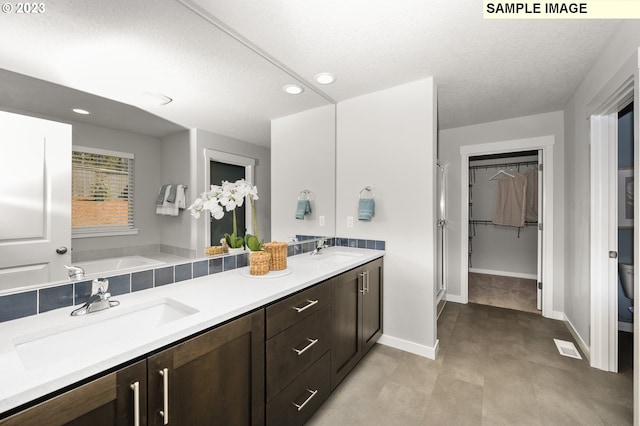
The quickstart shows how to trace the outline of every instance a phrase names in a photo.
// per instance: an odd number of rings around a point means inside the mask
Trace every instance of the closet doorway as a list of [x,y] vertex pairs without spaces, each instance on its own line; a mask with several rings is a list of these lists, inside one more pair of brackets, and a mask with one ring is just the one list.
[[542,155],[536,150],[473,156],[469,158],[469,198],[468,293],[470,302],[535,313],[540,313],[542,305],[541,270],[541,241],[542,233],[539,227],[539,207],[542,203],[542,174],[538,170],[543,168],[541,161]]
[[[517,283],[523,287],[532,282],[535,292],[536,306],[534,311],[541,312],[544,317],[562,319],[562,313],[553,309],[554,290],[553,281],[554,260],[553,239],[554,224],[553,215],[553,148],[555,136],[538,137],[464,146],[460,147],[461,159],[461,193],[460,256],[461,301],[465,303],[469,302],[469,272],[481,274],[480,279],[493,280],[490,284],[496,287],[503,285],[500,278],[485,277],[486,275],[500,277],[507,275],[523,280],[531,279],[531,281]],[[492,163],[513,164],[521,161],[513,158],[524,158],[522,162],[536,162],[538,169],[538,223],[519,227],[493,226],[493,195],[489,191],[490,202],[483,207],[478,204],[478,193],[471,184],[474,171],[476,182],[481,174],[486,174],[487,181],[502,169],[500,168],[482,168],[470,169],[470,166]],[[523,269],[524,262],[520,260],[519,270],[513,268],[517,261],[508,256],[513,256],[512,250],[504,250],[492,259],[490,253],[486,248],[507,241],[506,236],[513,240],[509,244],[530,240],[535,241],[521,251],[529,253],[527,269]],[[504,228],[500,237],[488,238],[478,235],[492,228]],[[483,162],[473,161],[477,157],[483,157]],[[520,164],[521,171],[527,172],[527,168]],[[505,172],[509,172],[510,167],[503,167]],[[518,166],[513,165],[516,174]]]

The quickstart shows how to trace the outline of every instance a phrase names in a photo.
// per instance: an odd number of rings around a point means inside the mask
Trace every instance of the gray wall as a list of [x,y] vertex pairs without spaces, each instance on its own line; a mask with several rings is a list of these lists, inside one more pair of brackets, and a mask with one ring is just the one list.
[[[380,342],[432,358],[437,344],[435,307],[436,277],[435,263],[436,189],[436,148],[437,100],[436,87],[432,77],[340,102],[337,111],[337,195],[336,234],[341,237],[386,240],[384,310],[384,334]],[[375,192],[376,212],[372,222],[357,221],[358,194],[366,186],[371,186]],[[354,216],[354,226],[350,229],[346,224],[348,216]]]
[[[272,193],[272,218],[271,229],[274,240],[283,241],[297,234],[334,236],[335,232],[335,166],[336,145],[335,134],[336,122],[334,105],[329,105],[278,119],[272,121],[272,186],[278,189]],[[299,193],[306,189],[311,192],[312,213],[301,220],[294,218]],[[320,226],[319,219],[320,215],[325,217],[325,226]]]
[[623,23],[609,42],[596,62],[564,109],[566,150],[565,177],[567,187],[566,196],[567,215],[565,225],[566,250],[565,255],[565,314],[583,341],[590,346],[590,284],[590,242],[589,238],[590,220],[590,187],[589,130],[588,121],[590,104],[606,100],[597,98],[599,94],[609,83],[622,75],[633,75],[634,62],[629,60],[637,51],[640,44],[640,26],[635,20]]
[[[189,131],[185,130],[166,137],[161,140],[161,160],[160,164],[161,176],[158,186],[165,184],[180,184],[189,185],[191,177],[191,164]],[[190,231],[193,220],[188,210],[183,210],[177,217],[169,216],[159,216],[158,220],[160,224],[160,242],[163,246],[163,250],[185,257],[194,257],[196,253],[191,246]],[[185,193],[186,199],[186,208],[194,198],[194,191],[189,187]]]
[[79,253],[84,251],[103,250],[117,248],[153,245],[159,245],[161,241],[159,217],[155,214],[155,202],[158,191],[158,186],[161,181],[161,143],[158,139],[138,134],[77,122],[72,122],[73,130],[73,144],[78,145],[132,153],[135,155],[135,193],[134,214],[135,226],[140,232],[136,235],[83,238],[73,238],[72,243],[75,261]]

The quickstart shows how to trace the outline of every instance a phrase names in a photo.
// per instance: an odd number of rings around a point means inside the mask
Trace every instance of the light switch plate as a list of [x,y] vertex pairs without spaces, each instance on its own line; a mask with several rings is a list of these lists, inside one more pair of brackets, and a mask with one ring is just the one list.
[[320,227],[324,227],[325,225],[325,216],[319,216],[319,225]]
[[353,218],[352,216],[348,216],[347,219],[347,228],[353,228],[354,225]]

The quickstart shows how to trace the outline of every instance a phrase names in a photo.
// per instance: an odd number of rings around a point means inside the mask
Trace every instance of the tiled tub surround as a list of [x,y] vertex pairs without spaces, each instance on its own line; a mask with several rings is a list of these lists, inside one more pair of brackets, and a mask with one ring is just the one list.
[[[243,254],[212,257],[205,259],[198,259],[178,264],[151,269],[145,269],[131,273],[110,275],[105,276],[109,281],[109,291],[112,296],[116,296],[209,275],[244,267],[248,265],[248,253]],[[91,279],[74,282],[64,282],[48,285],[44,287],[0,296],[0,322],[21,318],[46,312],[55,309],[77,305],[84,303],[90,295],[91,289]],[[385,242],[378,240],[351,239],[335,237],[326,239],[327,245],[331,246],[385,250]],[[290,244],[288,248],[288,256],[292,256],[311,252],[316,248],[317,239],[322,237],[298,235],[298,242]]]
[[[288,295],[358,266],[383,256],[383,251],[341,247],[325,249],[328,257],[332,251],[348,251],[358,256],[339,264],[308,256],[295,256],[289,259],[288,266],[293,271],[288,275],[276,278],[246,276],[238,266],[246,263],[247,254],[214,258],[111,278],[115,299],[120,300],[120,306],[80,317],[70,317],[70,308],[52,310],[43,314],[0,323],[0,414],[126,362],[263,306]],[[96,347],[87,341],[78,342],[66,355],[53,358],[43,350],[41,362],[32,362],[29,368],[25,367],[16,348],[16,344],[35,334],[54,335],[70,326],[87,322],[104,321],[121,312],[167,299],[189,306],[197,312],[150,330],[136,330],[136,324],[123,328],[117,338]],[[87,294],[86,281],[38,290],[41,292],[62,292],[67,299],[81,298],[73,293]],[[35,292],[26,292],[27,296],[36,300],[14,299],[18,302],[34,306],[39,295]],[[180,282],[173,285],[161,285],[171,280]],[[100,344],[100,336],[88,336],[89,341],[94,338]],[[135,291],[154,286],[153,291]]]

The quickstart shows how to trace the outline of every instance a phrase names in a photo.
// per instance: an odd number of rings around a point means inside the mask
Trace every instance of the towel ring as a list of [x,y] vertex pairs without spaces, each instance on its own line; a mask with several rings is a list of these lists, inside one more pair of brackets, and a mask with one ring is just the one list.
[[367,186],[361,190],[359,194],[359,198],[362,199],[363,192],[370,192],[371,194],[371,199],[374,199],[375,197],[375,193],[371,187],[369,186]]
[[310,198],[310,191],[305,189],[298,194],[298,200],[309,200]]

